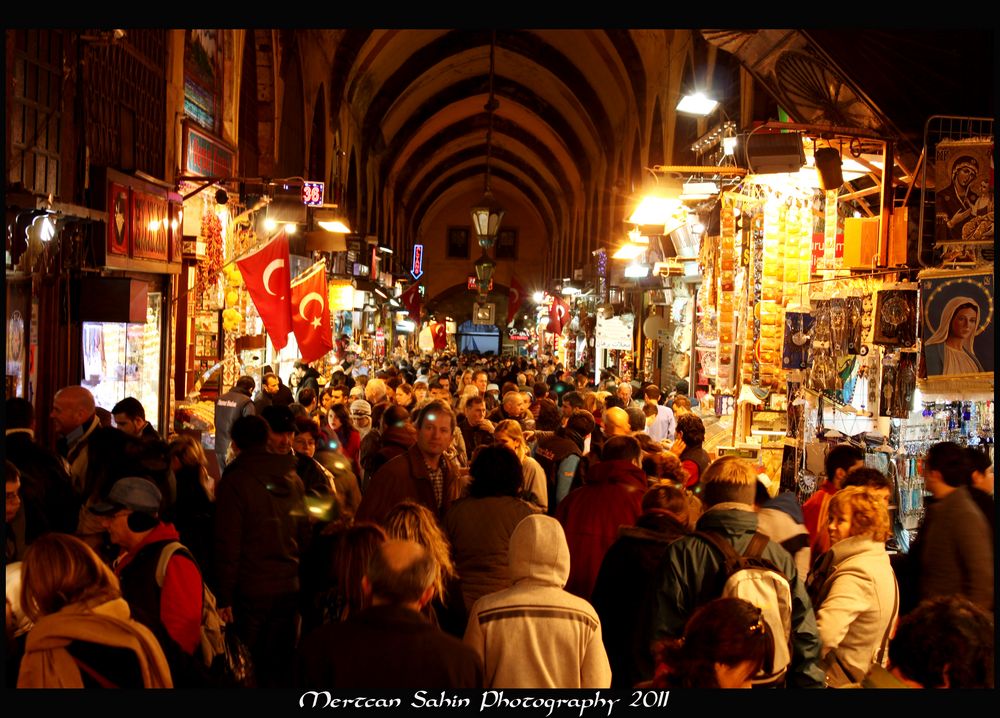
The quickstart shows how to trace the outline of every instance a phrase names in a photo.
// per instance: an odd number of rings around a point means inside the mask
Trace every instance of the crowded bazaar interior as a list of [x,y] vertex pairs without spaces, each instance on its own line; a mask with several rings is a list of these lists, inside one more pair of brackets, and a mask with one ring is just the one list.
[[8,688],[645,689],[655,708],[671,688],[994,687],[994,416],[995,412],[994,35],[991,31],[680,30],[6,29],[6,684]]

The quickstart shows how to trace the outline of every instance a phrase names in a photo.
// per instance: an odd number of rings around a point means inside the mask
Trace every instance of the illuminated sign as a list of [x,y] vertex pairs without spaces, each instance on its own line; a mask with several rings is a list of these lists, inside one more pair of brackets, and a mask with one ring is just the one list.
[[[477,291],[477,279],[475,275],[467,275],[467,286],[468,290],[473,291]],[[494,287],[494,280],[491,278],[487,292],[488,291],[492,291]]]
[[526,333],[511,333],[509,336],[510,340],[515,341],[530,341],[530,335]]
[[205,177],[228,177],[234,175],[235,161],[235,152],[227,146],[190,123],[185,122],[184,145],[185,169],[187,174]]
[[317,207],[322,206],[324,202],[325,186],[325,182],[314,182],[308,181],[303,183],[302,192],[302,202],[304,205]]
[[411,270],[411,274],[416,281],[423,274],[422,267],[423,244],[415,244],[413,248],[413,257]]

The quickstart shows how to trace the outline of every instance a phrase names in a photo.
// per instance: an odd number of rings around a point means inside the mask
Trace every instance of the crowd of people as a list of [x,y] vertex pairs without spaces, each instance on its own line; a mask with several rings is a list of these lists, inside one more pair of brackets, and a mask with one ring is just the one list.
[[[35,408],[22,398],[6,400],[7,683],[21,687],[272,687],[389,689],[679,687],[993,687],[993,474],[988,456],[947,442],[931,447],[923,466],[930,504],[914,545],[906,555],[890,555],[892,480],[864,464],[864,453],[850,443],[832,447],[826,457],[826,481],[803,506],[743,458],[713,456],[704,446],[705,428],[683,382],[670,390],[606,375],[599,384],[550,360],[446,355],[391,360],[374,367],[351,355],[326,376],[300,363],[287,384],[267,370],[260,384],[245,376],[217,400],[214,450],[219,480],[201,442],[184,433],[161,439],[133,397],[111,408],[114,426],[103,426],[92,394],[80,385],[62,388],[47,411],[59,441],[50,449],[34,440]],[[239,682],[218,667],[220,631],[248,655]]]

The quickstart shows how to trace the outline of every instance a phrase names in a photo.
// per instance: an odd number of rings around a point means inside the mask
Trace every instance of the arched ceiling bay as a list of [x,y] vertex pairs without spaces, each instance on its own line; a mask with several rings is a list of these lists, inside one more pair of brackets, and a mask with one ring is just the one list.
[[[404,227],[404,239],[413,240],[430,208],[482,186],[486,163],[486,138],[489,115],[484,109],[489,91],[490,31],[424,30],[347,31],[334,57],[330,86],[340,94],[331,107],[348,106],[356,128],[362,165],[378,187],[396,226]],[[646,97],[646,71],[628,30],[497,30],[493,90],[500,104],[493,116],[491,175],[494,185],[536,211],[552,240],[581,224],[573,219],[596,189],[595,182],[606,181],[623,138],[632,134]]]

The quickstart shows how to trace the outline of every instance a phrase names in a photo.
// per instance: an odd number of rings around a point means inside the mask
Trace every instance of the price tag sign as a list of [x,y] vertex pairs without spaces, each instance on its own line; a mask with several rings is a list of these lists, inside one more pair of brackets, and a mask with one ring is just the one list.
[[325,182],[307,182],[303,183],[302,194],[302,201],[305,206],[322,206],[324,202],[325,186]]

